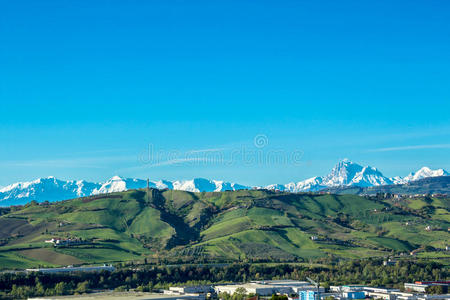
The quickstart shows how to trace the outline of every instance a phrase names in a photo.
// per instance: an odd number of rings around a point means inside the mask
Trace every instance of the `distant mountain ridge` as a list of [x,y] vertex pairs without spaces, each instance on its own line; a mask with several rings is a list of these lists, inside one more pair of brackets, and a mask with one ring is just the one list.
[[[82,180],[78,181],[64,181],[51,176],[46,178],[41,178],[28,182],[21,182],[12,184],[0,189],[0,206],[18,205],[22,205],[34,200],[39,202],[48,201],[52,202],[80,197],[116,192],[120,192],[132,189],[147,188],[147,180],[121,177],[115,176],[103,183],[93,183]],[[192,192],[216,192],[248,189],[252,189],[250,187],[228,182],[198,178],[190,180],[174,181],[161,180],[157,181],[149,181],[149,188],[182,190]]]
[[[317,191],[336,188],[355,187],[365,188],[379,186],[402,184],[430,177],[449,176],[448,172],[443,169],[432,170],[426,166],[404,177],[387,178],[378,169],[368,166],[362,166],[345,158],[337,164],[328,175],[320,177],[313,177],[302,181],[285,184],[275,184],[263,187],[252,187],[230,182],[197,178],[190,180],[178,180],[174,181],[162,180],[149,182],[150,188],[180,190],[192,192],[220,192],[255,188],[295,192]],[[147,180],[115,176],[103,183],[95,183],[82,180],[77,181],[73,180],[68,181],[60,180],[51,176],[46,178],[41,178],[28,182],[19,182],[0,188],[0,206],[22,205],[34,200],[39,202],[48,201],[52,202],[86,196],[143,188],[147,187]]]
[[333,187],[321,190],[333,194],[343,194],[366,195],[374,195],[379,193],[383,193],[407,195],[441,194],[450,194],[450,176],[437,176],[435,177],[427,177],[401,184],[384,185],[365,187],[350,186],[340,187]]
[[321,191],[328,188],[343,187],[352,187],[350,186],[363,187],[380,186],[398,184],[404,184],[413,181],[429,177],[446,176],[450,175],[448,172],[443,169],[432,170],[427,167],[423,167],[416,172],[413,172],[404,177],[398,177],[400,176],[390,178],[385,176],[377,169],[370,166],[362,166],[347,159],[345,159],[336,164],[329,174],[321,177],[313,177],[296,183],[292,182],[285,185],[279,184],[270,185],[265,188],[283,191],[296,192]]

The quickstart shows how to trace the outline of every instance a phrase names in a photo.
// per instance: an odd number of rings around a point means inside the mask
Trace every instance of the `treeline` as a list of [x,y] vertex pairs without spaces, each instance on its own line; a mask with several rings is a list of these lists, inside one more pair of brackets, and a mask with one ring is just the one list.
[[62,295],[112,289],[120,291],[128,290],[149,291],[154,291],[174,285],[189,285],[234,282],[245,282],[251,280],[274,279],[289,279],[304,280],[308,276],[319,280],[324,286],[350,284],[367,284],[375,286],[381,286],[402,288],[404,282],[413,282],[417,280],[449,280],[449,268],[438,263],[423,261],[399,261],[393,266],[384,266],[381,260],[357,260],[344,262],[331,266],[324,266],[308,267],[303,265],[287,264],[274,265],[262,264],[234,264],[222,266],[193,265],[169,266],[132,266],[112,272],[60,274],[25,273],[8,273],[0,274],[0,299],[22,299],[35,296]]

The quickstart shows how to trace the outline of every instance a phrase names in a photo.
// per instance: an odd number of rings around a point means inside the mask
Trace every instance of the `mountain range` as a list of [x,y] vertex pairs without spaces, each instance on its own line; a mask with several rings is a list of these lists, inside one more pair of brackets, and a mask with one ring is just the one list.
[[433,170],[427,167],[423,167],[417,171],[403,177],[398,176],[390,178],[383,175],[378,169],[368,166],[362,166],[347,159],[344,159],[334,166],[334,167],[329,174],[321,177],[314,177],[298,182],[292,182],[284,185],[278,184],[270,185],[264,188],[270,189],[274,189],[282,191],[296,192],[319,191],[329,188],[340,187],[351,187],[349,186],[363,187],[380,186],[398,184],[403,184],[425,178],[431,177],[446,176],[450,175],[448,172],[443,169],[439,169]]
[[[169,189],[193,192],[216,192],[247,189],[263,189],[297,192],[320,191],[328,188],[343,187],[367,187],[402,184],[425,178],[450,175],[446,170],[440,169],[435,170],[425,167],[404,177],[385,177],[378,169],[368,166],[362,166],[345,158],[337,164],[328,175],[310,178],[302,181],[285,184],[274,184],[263,187],[251,187],[235,183],[199,178],[188,180],[167,181],[169,180],[149,181],[149,187],[160,189]],[[147,187],[147,180],[115,176],[103,183],[95,183],[82,180],[77,181],[73,180],[67,181],[50,176],[46,178],[40,178],[33,181],[16,183],[0,188],[0,206],[22,205],[34,200],[40,202],[47,201],[51,202],[93,195],[122,191]]]

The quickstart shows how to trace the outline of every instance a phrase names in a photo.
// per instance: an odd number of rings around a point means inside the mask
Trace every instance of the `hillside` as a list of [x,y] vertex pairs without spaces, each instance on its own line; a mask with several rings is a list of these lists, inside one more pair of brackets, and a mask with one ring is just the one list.
[[[175,190],[142,189],[103,195],[99,195],[52,203],[31,203],[23,207],[4,208],[0,210],[0,265],[2,269],[23,268],[41,265],[50,266],[74,264],[131,261],[146,261],[154,262],[162,260],[169,262],[227,261],[240,260],[305,261],[321,259],[372,257],[404,252],[428,246],[427,251],[433,248],[443,248],[450,243],[450,234],[447,230],[450,224],[449,199],[437,198],[405,199],[401,201],[346,195],[295,194],[262,190],[249,190],[195,193]],[[53,238],[76,240],[76,244],[60,247],[54,247],[44,241]],[[434,252],[418,254],[423,256],[446,257],[446,252]]]

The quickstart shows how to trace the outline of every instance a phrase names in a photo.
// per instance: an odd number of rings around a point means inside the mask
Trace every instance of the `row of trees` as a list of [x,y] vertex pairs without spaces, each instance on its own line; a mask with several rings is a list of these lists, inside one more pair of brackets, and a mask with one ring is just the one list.
[[67,283],[63,281],[56,283],[52,286],[45,287],[42,283],[38,277],[35,278],[36,283],[35,286],[23,285],[19,285],[13,284],[9,293],[5,293],[2,298],[22,299],[26,299],[33,296],[52,296],[74,294],[82,294],[88,292],[89,290],[88,288],[89,282],[87,281],[80,282],[76,284],[72,282]]
[[365,260],[347,261],[331,266],[308,267],[303,265],[285,264],[274,265],[258,264],[234,264],[222,266],[193,265],[171,266],[141,266],[137,268],[120,269],[114,272],[61,274],[23,273],[8,273],[0,274],[0,297],[7,299],[20,299],[34,296],[53,295],[61,295],[88,292],[92,290],[106,289],[127,290],[153,291],[175,285],[189,285],[234,282],[245,282],[250,280],[273,279],[288,279],[303,280],[307,277],[314,277],[326,286],[332,285],[355,284],[369,284],[375,286],[382,286],[402,288],[404,282],[439,280],[449,280],[449,268],[438,263],[423,261],[399,261],[395,266],[384,266],[381,260],[373,260]]

